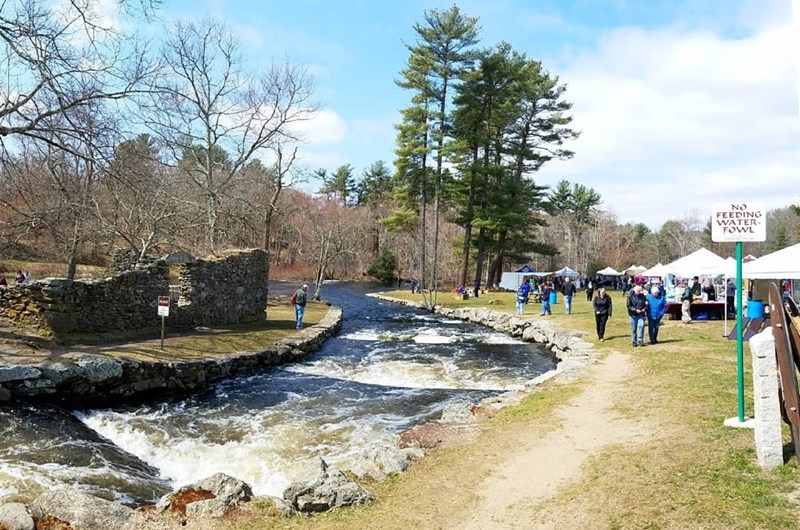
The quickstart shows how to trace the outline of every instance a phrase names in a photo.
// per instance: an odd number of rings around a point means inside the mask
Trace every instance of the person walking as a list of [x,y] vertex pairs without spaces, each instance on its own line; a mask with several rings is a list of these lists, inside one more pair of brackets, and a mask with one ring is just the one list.
[[594,289],[594,285],[592,281],[593,280],[587,280],[585,289],[587,297],[587,301],[592,301],[593,297]]
[[604,337],[607,320],[612,316],[613,305],[611,297],[607,295],[604,287],[601,287],[598,292],[592,303],[595,314],[597,336],[601,343],[605,341]]
[[543,286],[541,294],[541,309],[540,316],[552,315],[550,304],[550,296],[553,291],[553,289],[548,281]]
[[651,289],[651,293],[647,297],[648,306],[647,307],[647,319],[649,340],[650,344],[658,344],[658,334],[661,320],[666,311],[666,299],[658,285],[654,285]]
[[529,302],[530,286],[527,281],[521,284],[518,290],[516,298],[516,315],[523,315],[525,305]]
[[307,302],[308,284],[303,284],[293,295],[290,301],[294,304],[296,313],[296,328],[301,329],[305,309]]
[[562,291],[564,299],[565,312],[567,315],[571,315],[572,301],[574,296],[576,292],[576,288],[574,284],[568,276],[564,281]]
[[630,319],[632,347],[644,346],[643,336],[644,332],[645,317],[647,313],[648,302],[641,285],[635,285],[627,298],[627,308]]

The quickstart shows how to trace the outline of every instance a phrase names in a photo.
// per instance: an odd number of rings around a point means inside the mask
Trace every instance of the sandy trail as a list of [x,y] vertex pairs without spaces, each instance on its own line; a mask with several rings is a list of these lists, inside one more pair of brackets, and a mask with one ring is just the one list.
[[648,430],[644,424],[621,416],[613,410],[615,403],[624,398],[625,382],[635,375],[635,367],[628,354],[612,353],[588,368],[586,388],[583,392],[554,411],[561,424],[557,429],[541,436],[521,437],[516,450],[506,455],[498,466],[478,487],[476,493],[480,499],[468,516],[455,522],[450,528],[467,530],[539,528],[557,527],[541,520],[534,522],[531,518],[537,511],[535,505],[555,496],[562,486],[580,480],[582,473],[582,466],[591,455],[611,444],[635,445],[641,443],[648,438]]

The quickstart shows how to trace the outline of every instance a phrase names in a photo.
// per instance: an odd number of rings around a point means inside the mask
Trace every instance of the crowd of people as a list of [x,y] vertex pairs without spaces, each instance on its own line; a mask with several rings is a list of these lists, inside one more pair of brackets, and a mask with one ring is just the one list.
[[[659,283],[645,283],[644,277],[630,277],[630,282],[622,284],[631,331],[631,342],[634,347],[645,346],[644,331],[646,325],[650,344],[657,344],[661,321],[666,313],[667,304],[664,286]],[[552,294],[561,292],[564,302],[564,313],[568,315],[572,313],[572,303],[578,289],[576,282],[569,278],[559,278],[553,281],[539,279],[523,282],[517,291],[515,307],[517,315],[523,315],[526,306],[534,295],[539,299],[541,306],[539,316],[552,315]],[[595,285],[601,282],[584,277],[582,281],[584,291],[595,315],[597,337],[601,342],[605,341],[606,326],[613,313],[613,302],[605,286],[600,286],[595,296]]]

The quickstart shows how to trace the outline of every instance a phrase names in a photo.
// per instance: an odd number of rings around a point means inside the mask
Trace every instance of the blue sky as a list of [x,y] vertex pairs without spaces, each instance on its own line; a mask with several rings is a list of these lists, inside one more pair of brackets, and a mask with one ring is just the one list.
[[[795,64],[798,31],[792,29],[791,0],[493,0],[456,2],[464,13],[480,18],[482,45],[489,46],[505,40],[530,57],[542,60],[545,66],[568,84],[567,98],[574,103],[575,126],[583,133],[573,146],[575,159],[546,166],[535,178],[546,185],[565,179],[590,185],[602,193],[605,208],[615,213],[621,222],[644,222],[655,229],[668,218],[697,215],[705,219],[712,203],[733,200],[762,200],[772,209],[800,201],[800,122]],[[453,1],[304,0],[262,2],[223,0],[170,1],[164,18],[216,16],[233,28],[242,42],[246,60],[254,66],[287,56],[307,66],[316,78],[318,98],[325,108],[307,129],[308,143],[301,148],[304,165],[331,170],[350,162],[359,173],[376,159],[392,162],[398,110],[408,104],[408,95],[393,84],[408,55],[403,43],[415,39],[412,28],[427,8],[447,9]]]

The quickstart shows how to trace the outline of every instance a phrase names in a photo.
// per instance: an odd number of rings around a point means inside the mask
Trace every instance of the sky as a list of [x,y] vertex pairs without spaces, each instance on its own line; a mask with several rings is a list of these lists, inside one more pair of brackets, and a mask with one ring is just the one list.
[[[503,41],[536,60],[567,85],[566,98],[573,103],[573,127],[582,133],[569,147],[576,153],[572,160],[551,162],[533,176],[537,183],[552,186],[563,179],[593,187],[603,196],[603,208],[614,213],[619,222],[642,222],[656,230],[665,220],[695,215],[708,218],[712,203],[759,201],[772,209],[800,203],[800,129],[799,94],[800,24],[792,25],[792,1],[800,15],[800,0],[463,0],[456,3],[465,14],[479,18],[482,45],[488,47]],[[409,55],[404,44],[415,42],[414,24],[421,21],[425,10],[450,8],[453,0],[304,0],[280,1],[208,0],[167,0],[164,18],[215,16],[225,21],[240,39],[246,62],[256,68],[287,57],[307,66],[316,79],[316,96],[323,108],[305,128],[307,142],[300,149],[303,164],[311,169],[322,168],[332,171],[342,164],[351,163],[357,175],[377,159],[392,164],[400,109],[409,105],[411,95],[394,84]]]

